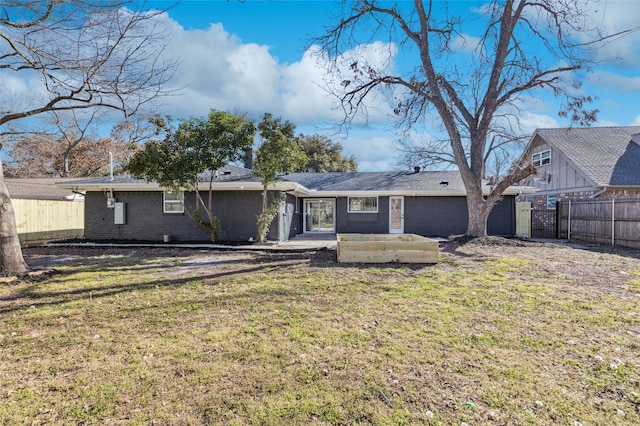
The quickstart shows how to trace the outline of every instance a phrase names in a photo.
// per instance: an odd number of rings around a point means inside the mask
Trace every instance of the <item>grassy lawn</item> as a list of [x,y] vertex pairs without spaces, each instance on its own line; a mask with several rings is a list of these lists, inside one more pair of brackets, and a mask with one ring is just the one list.
[[640,261],[637,257],[565,248],[525,247],[462,247],[443,255],[438,265],[337,265],[334,252],[288,254],[195,252],[175,256],[153,250],[104,254],[91,251],[54,264],[57,273],[40,282],[11,284],[0,287],[0,424],[302,424],[449,425],[508,424],[613,425],[640,424]]

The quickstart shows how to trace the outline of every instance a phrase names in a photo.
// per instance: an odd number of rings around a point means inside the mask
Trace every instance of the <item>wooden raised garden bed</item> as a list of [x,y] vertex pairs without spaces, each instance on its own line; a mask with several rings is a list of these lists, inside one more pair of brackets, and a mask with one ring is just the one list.
[[337,234],[337,250],[338,262],[345,263],[389,263],[393,262],[402,263],[438,263],[438,241],[413,234]]

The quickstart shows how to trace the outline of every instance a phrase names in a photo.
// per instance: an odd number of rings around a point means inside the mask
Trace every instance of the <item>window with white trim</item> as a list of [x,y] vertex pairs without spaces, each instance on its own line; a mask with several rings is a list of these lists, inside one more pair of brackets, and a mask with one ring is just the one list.
[[348,213],[378,213],[378,196],[375,197],[348,197]]
[[557,195],[547,195],[547,209],[551,210],[555,210],[557,205]]
[[163,213],[184,213],[184,204],[183,202],[184,196],[183,192],[163,191]]
[[532,154],[532,163],[534,167],[539,167],[541,166],[550,164],[551,160],[551,149]]

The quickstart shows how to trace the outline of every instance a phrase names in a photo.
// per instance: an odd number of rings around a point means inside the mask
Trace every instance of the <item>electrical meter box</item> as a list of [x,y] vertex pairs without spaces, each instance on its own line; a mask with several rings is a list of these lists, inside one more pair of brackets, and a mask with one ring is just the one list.
[[114,205],[114,224],[119,225],[127,224],[126,223],[126,203],[122,202],[115,202]]

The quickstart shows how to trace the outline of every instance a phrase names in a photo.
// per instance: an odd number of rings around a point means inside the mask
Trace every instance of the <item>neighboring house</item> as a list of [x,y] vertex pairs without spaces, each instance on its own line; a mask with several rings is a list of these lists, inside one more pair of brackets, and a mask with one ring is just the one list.
[[30,179],[19,179],[5,178],[4,181],[8,189],[14,209],[18,236],[21,242],[63,238],[82,237],[84,232],[84,195],[72,189],[56,186],[59,182],[64,181],[69,183],[69,179],[36,178]]
[[83,201],[84,195],[71,189],[57,186],[58,183],[63,182],[69,183],[70,178],[3,178],[10,195],[12,199],[29,199],[79,201]]
[[517,164],[533,163],[537,170],[537,174],[526,179],[520,184],[539,188],[535,195],[526,196],[527,200],[532,202],[533,209],[555,209],[556,203],[561,200],[576,200],[592,198],[640,198],[640,126],[628,126],[624,127],[606,127],[539,129],[533,135]]
[[[267,239],[283,241],[302,233],[413,233],[426,236],[444,236],[463,234],[467,227],[466,193],[458,171],[417,171],[409,172],[296,173],[283,176],[268,189],[286,194],[286,199],[272,225]],[[205,241],[207,237],[185,213],[179,195],[164,191],[156,184],[121,176],[112,178],[91,179],[60,184],[64,188],[85,191],[85,238],[95,240],[109,239],[163,241],[165,234],[178,241]],[[262,198],[262,184],[245,168],[230,166],[218,171],[214,180],[213,211],[220,221],[222,229],[221,241],[246,241],[256,236],[256,216],[260,210]],[[513,235],[515,230],[515,196],[527,188],[510,187],[489,217],[488,232],[493,235]],[[186,192],[183,203],[189,208],[195,205],[195,194]],[[205,198],[208,185],[204,178],[200,188]]]

